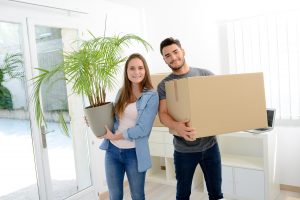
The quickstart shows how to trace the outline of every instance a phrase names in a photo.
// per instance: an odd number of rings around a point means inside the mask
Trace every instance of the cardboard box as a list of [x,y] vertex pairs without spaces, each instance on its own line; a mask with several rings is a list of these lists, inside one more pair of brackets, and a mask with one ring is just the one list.
[[190,120],[188,125],[196,129],[197,134],[196,138],[221,134],[258,128],[267,127],[267,122],[265,98],[264,87],[263,73],[248,73],[246,74],[218,75],[214,76],[202,76],[179,79],[166,82],[167,107],[169,112],[174,119],[178,121],[185,120]]
[[[157,86],[160,82],[163,79],[168,75],[170,74],[168,73],[161,73],[157,74],[152,74],[151,77],[152,84],[155,90],[157,90]],[[164,127],[164,126],[160,121],[158,115],[157,115],[154,121],[153,127]]]

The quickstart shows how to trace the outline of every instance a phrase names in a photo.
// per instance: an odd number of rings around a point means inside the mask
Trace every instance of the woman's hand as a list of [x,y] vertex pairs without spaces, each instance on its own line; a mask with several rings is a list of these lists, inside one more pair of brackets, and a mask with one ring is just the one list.
[[105,139],[111,140],[115,140],[115,136],[114,135],[111,131],[111,129],[110,131],[106,125],[105,124],[106,134],[104,136]]
[[103,137],[104,138],[110,140],[117,140],[124,139],[123,136],[123,134],[119,132],[117,132],[114,134],[112,133],[110,129],[108,129],[108,128],[105,124],[105,128],[107,132],[106,133]]

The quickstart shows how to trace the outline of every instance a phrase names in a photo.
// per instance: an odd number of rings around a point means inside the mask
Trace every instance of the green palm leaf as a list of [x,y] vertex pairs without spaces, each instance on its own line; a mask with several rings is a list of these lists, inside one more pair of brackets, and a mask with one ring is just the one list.
[[20,53],[6,53],[3,62],[0,66],[0,70],[1,70],[3,74],[7,74],[9,79],[7,79],[3,78],[3,81],[6,81],[15,78],[20,79],[24,78],[24,72],[22,67],[23,63],[22,54]]
[[0,109],[5,109],[12,110],[13,108],[12,96],[10,92],[7,88],[3,86],[3,83],[12,79],[21,79],[21,81],[24,77],[23,64],[22,54],[20,53],[6,53],[2,62],[0,66]]

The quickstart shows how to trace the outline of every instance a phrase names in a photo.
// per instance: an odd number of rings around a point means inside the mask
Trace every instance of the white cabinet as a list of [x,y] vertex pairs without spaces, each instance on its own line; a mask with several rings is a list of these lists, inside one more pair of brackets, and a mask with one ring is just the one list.
[[[170,134],[167,128],[163,127],[153,127],[152,131],[150,135],[149,142],[150,151],[152,162],[152,168],[148,170],[147,175],[147,180],[149,181],[172,185],[176,186],[176,181],[174,164],[173,155],[174,151],[173,142],[173,135]],[[202,188],[202,171],[198,166],[194,175],[193,181],[192,188]]]
[[225,197],[232,199],[253,200],[275,200],[279,193],[279,186],[278,177],[276,169],[277,135],[276,130],[273,131],[260,134],[256,134],[245,132],[243,132],[219,135],[218,138],[221,154],[222,162],[222,189]]
[[226,166],[222,166],[222,190],[224,194],[233,194],[234,192],[234,183],[233,168],[231,167]]
[[235,194],[243,199],[248,199],[261,200],[265,199],[264,196],[264,190],[265,192],[264,185],[264,171],[260,170],[257,170],[249,169],[234,167],[236,168],[233,168],[234,172],[235,184]]
[[226,197],[231,199],[254,200],[261,200],[265,199],[264,194],[265,189],[264,188],[264,172],[261,170],[257,170],[235,167],[233,167],[222,165],[222,190],[225,196]]

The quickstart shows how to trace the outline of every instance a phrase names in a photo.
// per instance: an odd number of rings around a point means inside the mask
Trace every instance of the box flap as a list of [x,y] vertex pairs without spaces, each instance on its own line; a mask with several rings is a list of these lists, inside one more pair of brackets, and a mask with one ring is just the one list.
[[[187,78],[183,78],[183,79],[174,80],[166,82],[165,86],[166,86],[167,107],[169,114],[177,121],[191,120],[191,113],[189,105],[190,99],[189,82]],[[181,105],[185,105],[186,106],[181,106]]]

